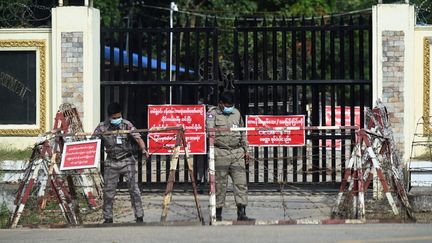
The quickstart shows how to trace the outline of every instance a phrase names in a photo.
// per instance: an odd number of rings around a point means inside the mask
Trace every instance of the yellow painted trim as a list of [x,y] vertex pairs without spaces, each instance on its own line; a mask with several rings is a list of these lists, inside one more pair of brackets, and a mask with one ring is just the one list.
[[41,133],[45,132],[46,126],[46,114],[47,110],[46,105],[47,96],[46,89],[46,40],[0,40],[0,47],[8,48],[31,47],[36,47],[39,54],[39,127],[32,129],[0,129],[0,135],[6,135],[11,136],[24,135],[28,136],[37,135]]

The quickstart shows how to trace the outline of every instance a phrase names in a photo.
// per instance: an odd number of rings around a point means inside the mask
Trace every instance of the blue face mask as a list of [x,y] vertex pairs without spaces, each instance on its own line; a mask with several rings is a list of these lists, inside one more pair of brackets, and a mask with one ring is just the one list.
[[112,125],[119,126],[120,125],[122,121],[122,117],[120,117],[116,119],[111,119],[110,122]]
[[234,108],[234,106],[229,107],[225,107],[224,105],[223,113],[230,114],[233,112]]

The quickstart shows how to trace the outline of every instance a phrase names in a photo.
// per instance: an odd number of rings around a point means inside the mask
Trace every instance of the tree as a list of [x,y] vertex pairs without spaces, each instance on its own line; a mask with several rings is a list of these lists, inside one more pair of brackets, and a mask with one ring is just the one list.
[[[206,0],[177,0],[176,3],[181,11],[176,13],[175,16],[184,25],[186,17],[190,18],[192,25],[196,18],[203,18],[203,15],[230,18],[246,16],[268,17],[279,16],[318,16],[339,13],[368,8],[375,4],[377,0],[266,0],[214,0],[210,1]],[[141,20],[141,24],[151,26],[168,26],[169,14],[170,0],[157,1],[153,0],[143,2],[131,0],[127,1],[113,0],[94,0],[94,6],[100,9],[103,21],[106,23],[120,24],[121,17],[130,14],[130,8],[134,8],[134,17]],[[233,21],[221,21],[221,25],[232,27]],[[121,2],[123,7],[119,6]]]
[[94,7],[99,9],[101,13],[102,22],[106,24],[104,25],[108,25],[111,23],[119,23],[121,18],[119,17],[121,16],[119,8],[119,0],[94,0]]

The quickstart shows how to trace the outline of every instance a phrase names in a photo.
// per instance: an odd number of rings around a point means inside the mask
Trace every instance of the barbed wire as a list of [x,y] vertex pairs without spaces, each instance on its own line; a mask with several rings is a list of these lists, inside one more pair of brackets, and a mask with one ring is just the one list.
[[[268,173],[257,173],[258,178],[266,180],[267,177],[272,174],[275,182],[279,183],[279,192],[282,200],[281,205],[276,206],[279,208],[282,206],[283,210],[284,219],[288,218],[291,219],[294,217],[290,215],[289,210],[294,210],[301,208],[299,207],[291,208],[289,206],[286,199],[286,189],[287,187],[297,191],[301,190],[300,188],[288,183],[286,179],[282,180],[287,172],[293,172],[305,174],[318,173],[334,173],[342,171],[342,163],[346,162],[342,160],[350,157],[341,153],[339,155],[331,156],[325,156],[326,161],[337,158],[342,161],[337,165],[341,169],[331,168],[309,168],[310,162],[315,159],[323,160],[323,155],[311,153],[302,154],[301,156],[276,156],[264,158],[252,158],[252,162],[257,163],[261,166],[261,170]],[[299,165],[301,164],[302,168],[295,170],[294,167],[290,168],[284,168],[280,171],[278,166],[275,173],[275,167],[271,168],[261,161],[267,161],[278,160],[289,160],[290,164],[296,163]],[[312,206],[306,207],[301,207],[303,209],[318,210],[321,214],[327,214],[323,209],[329,207],[322,206],[307,196],[305,196],[306,201]],[[188,212],[188,210],[192,210],[190,205],[186,205],[179,203],[172,204],[186,210],[179,212],[175,211],[178,216],[190,219],[194,214],[193,212]],[[307,143],[303,149],[319,148],[328,145],[323,142],[321,145],[315,146]],[[237,160],[243,158],[234,155],[232,150],[229,150],[232,156],[228,159]],[[163,172],[168,173],[168,170],[158,170],[156,171],[152,171],[151,175],[158,174]],[[391,165],[383,164],[383,170],[388,171]],[[185,172],[188,169],[180,168],[175,173]],[[160,147],[163,148],[167,146],[168,142],[164,143],[159,143]],[[249,173],[256,171],[254,170],[244,168],[245,172]],[[312,215],[301,217],[301,218],[305,219],[314,217]],[[50,213],[58,213],[58,210],[51,210]],[[68,175],[78,175],[81,173],[75,173],[73,172]],[[348,144],[345,148],[350,148],[352,144]],[[78,185],[77,188],[84,188],[85,186]],[[85,214],[91,214],[90,210],[85,212]],[[375,139],[381,139],[377,135]],[[56,138],[55,137],[51,137],[52,141]],[[360,180],[355,178],[351,181]],[[293,161],[297,159],[297,163]],[[309,163],[305,163],[307,159]],[[364,170],[368,166],[364,166]],[[115,136],[115,133],[110,135]],[[184,181],[187,181],[186,176]],[[299,159],[303,159],[300,162]]]
[[430,0],[424,0],[419,4],[415,5],[415,9],[416,21],[418,25],[423,25],[432,24],[432,14],[431,16],[432,8],[432,1]]
[[[226,11],[218,12],[215,14],[207,14],[213,10],[206,11],[208,10],[200,10],[182,9],[173,11],[182,14],[204,18],[216,19],[225,20],[229,20],[234,21],[238,16],[239,18],[239,13],[234,11],[229,13],[234,14],[230,16],[221,16],[221,14],[226,14]],[[365,9],[357,10],[340,13],[331,14],[327,15],[323,15],[322,18],[326,19],[334,17],[351,16],[349,15],[361,14],[371,12],[371,8],[367,8]],[[172,9],[168,7],[164,7],[160,6],[144,4],[144,3],[137,4],[142,7],[153,9],[163,10],[168,11],[172,11]],[[258,12],[246,13],[251,15],[257,14],[261,15],[266,14],[271,14],[274,16],[280,16],[284,14],[279,11],[275,12]],[[313,17],[295,17],[289,19],[294,21],[305,20],[311,20]],[[266,19],[261,17],[254,17],[253,20],[262,21]],[[279,18],[273,18],[277,21],[286,20],[283,18],[277,17]]]
[[5,27],[30,27],[49,26],[49,22],[51,18],[51,9],[56,6],[56,2],[49,4],[40,4],[37,0],[32,2],[24,1],[4,2],[0,2],[0,26]]
[[[43,4],[36,0],[30,2],[26,1],[0,2],[0,26],[7,27],[49,26],[49,22],[51,18],[51,8],[58,6],[56,1],[49,3],[44,2]],[[197,17],[214,19],[229,20],[233,21],[238,13],[234,11],[230,12],[231,16],[221,16],[222,12],[218,10],[195,10],[184,8],[173,12]],[[432,0],[425,0],[415,5],[415,11],[417,20],[417,24],[421,25],[432,24]],[[326,15],[322,16],[324,19],[334,17],[340,17],[366,13],[371,11],[371,8],[364,9]],[[144,4],[143,2],[139,2],[137,6],[151,9],[155,9],[167,11],[171,11],[170,7],[165,7],[161,6]],[[263,12],[257,12],[249,13],[255,15],[271,14],[271,16],[280,16],[284,14],[279,11]],[[153,18],[162,21],[167,21],[164,19],[147,15],[147,17]],[[305,18],[294,18],[294,20],[310,20],[311,18],[307,17]],[[252,19],[259,21],[265,20],[260,17],[255,17]],[[284,20],[279,17],[274,20]],[[225,14],[228,12],[224,11],[223,12]]]

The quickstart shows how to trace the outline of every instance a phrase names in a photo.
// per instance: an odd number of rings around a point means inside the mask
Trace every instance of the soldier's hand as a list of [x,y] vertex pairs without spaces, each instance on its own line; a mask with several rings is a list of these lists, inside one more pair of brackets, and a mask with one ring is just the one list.
[[244,158],[245,160],[245,164],[249,164],[250,160],[251,160],[251,156],[250,156],[249,152],[245,152]]
[[147,150],[145,149],[143,149],[142,152],[143,158],[148,158],[149,156],[149,154]]

